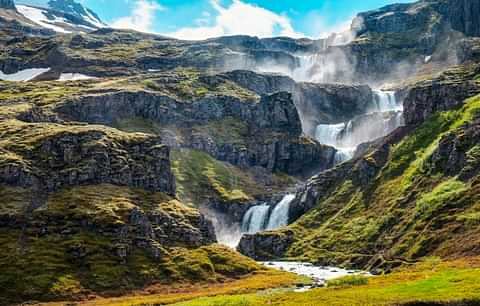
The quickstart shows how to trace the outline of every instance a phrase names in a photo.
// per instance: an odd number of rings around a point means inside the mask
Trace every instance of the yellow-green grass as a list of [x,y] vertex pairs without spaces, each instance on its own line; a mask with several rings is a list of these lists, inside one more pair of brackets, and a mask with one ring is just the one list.
[[[91,305],[108,306],[153,305],[158,305],[171,304],[196,299],[202,297],[208,297],[226,295],[231,295],[248,294],[254,292],[275,288],[285,287],[292,287],[299,283],[308,283],[309,280],[291,273],[272,270],[259,271],[238,279],[227,280],[223,283],[199,283],[195,284],[189,283],[168,286],[162,285],[156,286],[152,286],[142,291],[126,296],[115,298],[103,298],[99,297],[92,300],[80,302],[77,304],[87,306]],[[65,305],[65,302],[59,303],[49,303],[43,305],[56,306]]]
[[430,260],[406,269],[399,270],[391,274],[369,278],[367,283],[323,288],[300,293],[280,291],[261,292],[252,294],[230,296],[226,295],[209,298],[203,298],[175,304],[177,306],[235,306],[240,305],[244,306],[271,305],[293,306],[352,305],[396,305],[409,302],[423,301],[438,302],[446,302],[466,300],[480,301],[480,261],[476,258],[442,263],[436,260]]

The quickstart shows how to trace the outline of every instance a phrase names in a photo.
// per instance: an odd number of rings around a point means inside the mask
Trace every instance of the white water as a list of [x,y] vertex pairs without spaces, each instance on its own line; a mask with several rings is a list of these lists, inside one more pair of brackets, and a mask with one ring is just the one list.
[[0,73],[0,80],[7,81],[29,81],[42,74],[50,70],[50,68],[34,68],[32,69],[28,69],[22,70],[12,74],[4,74],[1,70]]
[[279,203],[277,203],[273,209],[267,203],[251,207],[243,217],[241,229],[243,233],[253,234],[265,230],[273,230],[288,225],[290,204],[295,198],[295,195],[287,193]]
[[[347,270],[339,268],[333,267],[326,267],[316,266],[310,263],[294,262],[262,262],[262,264],[268,267],[290,272],[300,275],[309,277],[313,279],[316,285],[322,286],[326,284],[326,281],[337,278],[349,275],[360,275],[371,276],[371,274],[367,272],[360,271],[354,270]],[[304,291],[309,289],[310,287],[298,290],[299,291]]]
[[374,90],[375,99],[374,103],[374,107],[373,111],[381,112],[394,111],[402,111],[403,109],[403,105],[397,102],[394,91],[390,91]]
[[290,204],[295,198],[295,194],[287,194],[275,207],[272,212],[269,218],[268,224],[266,230],[273,230],[288,225],[289,216]]
[[[372,105],[368,111],[368,114],[379,113],[371,116],[369,122],[362,121],[354,127],[353,120],[347,122],[336,124],[321,124],[316,127],[315,137],[320,143],[334,147],[338,150],[335,156],[335,165],[348,160],[353,157],[356,149],[360,144],[371,141],[384,136],[403,124],[403,118],[402,114],[403,108],[402,104],[397,102],[394,91],[388,91],[374,90],[374,101],[372,101]],[[387,112],[397,112],[392,119],[391,114],[388,115]]]
[[268,217],[270,206],[266,203],[264,204],[251,207],[243,217],[242,226],[242,232],[251,234],[256,233],[265,229],[266,218]]

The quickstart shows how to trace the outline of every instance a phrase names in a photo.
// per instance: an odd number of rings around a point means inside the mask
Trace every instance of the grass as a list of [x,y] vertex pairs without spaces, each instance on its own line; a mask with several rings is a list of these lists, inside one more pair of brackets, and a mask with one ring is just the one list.
[[[0,209],[1,216],[15,215],[18,221],[28,225],[24,228],[20,226],[4,227],[0,228],[0,265],[2,269],[0,276],[0,287],[4,289],[0,298],[0,304],[32,300],[80,299],[90,295],[100,294],[107,295],[122,294],[154,284],[165,286],[175,283],[217,284],[231,281],[264,270],[262,266],[226,247],[214,244],[206,246],[193,245],[189,238],[181,236],[198,231],[200,214],[198,210],[188,207],[164,194],[147,192],[143,190],[105,184],[101,185],[68,188],[51,194],[44,205],[25,216],[24,206],[16,210],[9,207]],[[153,257],[149,247],[142,247],[135,244],[136,239],[149,240],[142,233],[142,227],[132,224],[130,217],[133,209],[149,217],[152,229],[159,236],[164,232],[170,233],[166,237],[157,237],[154,244],[159,255],[157,259]],[[30,202],[23,198],[29,191],[1,186],[0,193],[25,205]],[[118,253],[122,250],[127,250],[122,258]]]
[[330,286],[326,288],[316,289],[307,292],[299,293],[280,291],[261,292],[252,294],[206,298],[175,304],[179,306],[216,305],[276,305],[280,306],[323,305],[356,305],[360,306],[375,305],[396,305],[404,303],[421,301],[442,302],[473,300],[480,302],[480,285],[477,280],[480,276],[480,272],[478,258],[469,263],[469,259],[457,261],[433,264],[428,262],[418,264],[407,269],[401,269],[389,275],[368,278],[368,282],[363,279],[354,281],[341,279],[331,282],[340,286]]
[[[271,270],[266,270],[249,275],[249,276],[214,284],[179,284],[172,286],[152,286],[141,292],[134,294],[116,298],[99,298],[89,301],[85,301],[78,304],[83,305],[116,306],[147,305],[157,305],[177,303],[204,297],[232,295],[239,294],[243,294],[265,290],[273,288],[295,286],[295,284],[309,282],[306,279],[290,273]],[[64,303],[49,303],[48,306],[64,305]]]

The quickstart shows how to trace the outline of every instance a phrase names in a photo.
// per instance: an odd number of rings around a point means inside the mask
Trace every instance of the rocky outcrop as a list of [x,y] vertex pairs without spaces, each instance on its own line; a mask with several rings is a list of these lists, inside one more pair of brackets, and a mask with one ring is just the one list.
[[239,252],[249,257],[259,261],[264,261],[277,259],[282,257],[293,241],[294,237],[293,231],[287,230],[279,232],[264,232],[252,235],[246,234],[243,236],[237,248]]
[[303,130],[307,135],[314,136],[315,132],[315,127],[319,124],[325,124],[343,122],[353,119],[356,115],[364,114],[374,99],[372,90],[368,86],[354,85],[329,84],[297,83],[287,76],[272,74],[258,74],[250,71],[242,70],[238,70],[223,74],[229,79],[241,86],[261,95],[270,94],[281,91],[287,91],[293,93],[293,100],[298,111],[303,125]]
[[411,86],[408,93],[404,101],[404,114],[406,125],[415,125],[421,123],[436,112],[450,110],[461,106],[466,98],[473,96],[480,92],[480,86],[477,81],[473,79],[476,74],[480,72],[480,66],[473,64],[466,64],[466,66],[459,66],[445,72],[436,78],[420,82]]
[[316,141],[305,137],[286,137],[266,133],[258,134],[251,134],[246,140],[245,146],[239,146],[234,143],[225,143],[216,141],[211,135],[203,134],[195,134],[186,140],[186,146],[206,152],[219,160],[228,162],[243,168],[248,168],[258,166],[262,167],[271,172],[281,172],[296,175],[308,176],[320,171],[330,168],[334,165],[334,158],[336,151],[333,147],[322,145]]
[[[33,149],[27,150],[8,143],[1,148],[3,157],[0,167],[0,183],[27,188],[33,188],[48,192],[52,192],[70,186],[107,183],[123,186],[138,187],[148,190],[165,193],[171,195],[175,195],[175,181],[170,168],[169,148],[161,143],[161,139],[152,136],[142,135],[131,136],[112,130],[73,126],[68,127],[52,124],[23,124],[13,123],[19,130],[6,129],[10,135],[27,143],[32,141],[33,133],[49,133],[35,141]],[[11,154],[15,159],[8,158]]]
[[315,136],[315,129],[318,124],[325,124],[345,122],[365,112],[374,100],[372,90],[367,86],[355,86],[335,84],[327,84],[299,83],[296,87],[294,93],[294,100],[301,116],[304,130],[307,135]]

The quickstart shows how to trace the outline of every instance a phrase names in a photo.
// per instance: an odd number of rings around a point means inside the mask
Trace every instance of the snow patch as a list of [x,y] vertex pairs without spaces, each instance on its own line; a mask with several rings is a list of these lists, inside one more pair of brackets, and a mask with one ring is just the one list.
[[60,18],[56,17],[52,20],[47,17],[46,11],[41,9],[23,5],[16,5],[18,12],[27,18],[41,26],[61,33],[71,33],[71,32],[53,24],[57,23],[62,23],[69,24],[64,18]]
[[29,81],[46,72],[50,70],[50,68],[35,68],[31,69],[27,69],[11,74],[4,74],[1,70],[0,73],[0,80],[7,81]]
[[92,79],[95,77],[92,77],[78,73],[62,73],[59,78],[58,81],[70,81],[81,80]]

